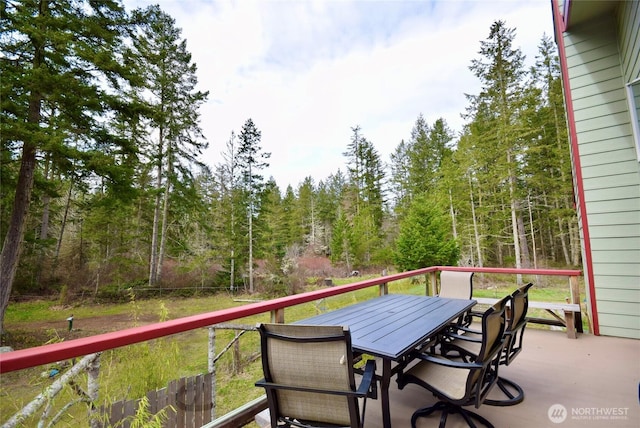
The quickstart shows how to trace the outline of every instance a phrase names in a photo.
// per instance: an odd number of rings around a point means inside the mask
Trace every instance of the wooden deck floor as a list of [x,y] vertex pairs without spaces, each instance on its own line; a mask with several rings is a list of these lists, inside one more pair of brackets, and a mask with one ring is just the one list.
[[[482,406],[476,411],[494,424],[496,428],[584,427],[591,428],[602,427],[613,428],[640,427],[640,399],[639,394],[640,372],[640,340],[625,339],[579,334],[577,339],[568,339],[565,332],[527,328],[523,351],[509,367],[501,367],[501,376],[516,382],[525,389],[525,400],[518,405],[509,407]],[[428,392],[414,385],[409,385],[403,390],[398,390],[393,378],[391,388],[391,411],[393,428],[410,427],[410,417],[414,410],[434,402],[434,397]],[[365,428],[382,428],[379,401],[368,400]],[[548,415],[550,407],[557,404],[563,405],[567,412],[567,419],[560,423],[553,423]],[[439,415],[419,419],[417,428],[438,426]],[[457,416],[448,422],[447,427],[466,426]],[[619,416],[605,416],[616,411]],[[498,395],[499,391],[494,391],[491,396]]]

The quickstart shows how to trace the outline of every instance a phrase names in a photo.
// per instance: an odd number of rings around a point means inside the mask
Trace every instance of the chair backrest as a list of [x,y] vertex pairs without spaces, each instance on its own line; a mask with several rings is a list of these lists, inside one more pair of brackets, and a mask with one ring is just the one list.
[[508,335],[502,363],[507,365],[519,354],[522,349],[522,340],[527,321],[528,304],[529,300],[528,292],[534,283],[529,283],[513,291],[511,295],[511,313],[507,325],[507,329]]
[[473,287],[472,281],[474,272],[448,271],[441,271],[440,276],[440,289],[438,295],[440,297],[466,299],[471,299],[472,295]]
[[311,421],[353,427],[357,427],[361,425],[357,398],[351,396],[322,393],[321,390],[341,391],[355,391],[355,383],[350,333],[348,327],[280,324],[261,324],[257,327],[261,336],[262,365],[266,382],[280,385],[276,388],[266,388],[273,427],[282,419]]
[[491,307],[485,311],[482,317],[482,338],[481,347],[476,358],[475,363],[482,366],[483,370],[472,370],[467,381],[467,391],[475,390],[475,407],[479,406],[495,383],[497,376],[498,367],[505,339],[506,319],[505,315],[507,303],[511,300],[511,296],[505,296]]

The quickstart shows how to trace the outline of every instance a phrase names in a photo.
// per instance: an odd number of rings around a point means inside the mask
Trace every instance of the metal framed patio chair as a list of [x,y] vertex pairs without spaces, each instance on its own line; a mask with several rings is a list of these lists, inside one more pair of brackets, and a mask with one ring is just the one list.
[[360,384],[356,389],[350,331],[348,327],[281,324],[259,324],[264,379],[256,382],[256,386],[265,388],[272,427],[344,427],[363,428],[366,405],[366,397],[376,397],[375,360],[366,361]]
[[[527,322],[527,317],[529,297],[528,292],[534,283],[529,283],[516,289],[510,296],[510,305],[507,309],[507,325],[505,331],[505,345],[500,358],[500,364],[508,366],[522,350],[524,332]],[[449,334],[448,340],[443,342],[442,352],[446,355],[451,351],[457,352],[464,357],[474,357],[479,351],[480,347],[478,331],[467,328],[461,328],[462,335]],[[496,384],[506,397],[505,399],[486,399],[484,403],[488,405],[501,406],[517,405],[524,400],[524,390],[516,383],[503,377],[499,377]]]
[[438,297],[454,298],[467,299],[471,299],[473,288],[473,272],[449,271],[440,271],[440,286],[438,292]]
[[477,422],[489,428],[494,427],[485,417],[463,407],[473,405],[478,409],[495,384],[498,376],[500,357],[504,345],[505,315],[505,308],[510,297],[506,296],[486,311],[482,317],[481,349],[476,358],[471,361],[450,360],[441,355],[420,353],[416,357],[420,360],[404,373],[400,373],[398,377],[398,385],[401,389],[409,383],[417,384],[430,391],[440,400],[433,405],[416,410],[412,416],[411,421],[412,428],[416,428],[416,422],[419,417],[426,417],[435,412],[441,412],[440,427],[445,427],[449,414],[460,414],[470,427],[475,427]]
[[[450,271],[440,271],[440,286],[438,292],[438,297],[465,299],[471,299],[473,291],[473,278],[474,272]],[[457,326],[468,326],[472,320],[472,311],[470,310],[459,318],[455,323]]]

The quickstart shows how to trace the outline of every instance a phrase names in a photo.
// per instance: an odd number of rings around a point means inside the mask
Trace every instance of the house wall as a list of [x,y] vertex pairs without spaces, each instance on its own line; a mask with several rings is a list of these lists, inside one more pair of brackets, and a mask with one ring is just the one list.
[[640,338],[640,170],[633,137],[625,84],[639,77],[640,64],[638,39],[640,19],[637,2],[621,2],[618,8],[587,21],[569,27],[563,36],[564,40],[583,179],[585,206],[588,221],[593,263],[593,277],[600,330],[600,334],[625,337]]
[[618,37],[622,61],[622,72],[626,83],[632,82],[640,77],[640,2],[621,2],[618,15],[618,19],[620,31]]

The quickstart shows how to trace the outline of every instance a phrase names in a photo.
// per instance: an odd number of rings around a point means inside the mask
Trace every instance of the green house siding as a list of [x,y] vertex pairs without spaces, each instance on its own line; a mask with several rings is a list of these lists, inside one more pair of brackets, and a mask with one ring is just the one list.
[[640,338],[640,168],[634,141],[626,84],[639,78],[640,70],[640,9],[637,2],[621,2],[618,7],[605,14],[599,14],[593,19],[571,25],[563,35],[573,104],[579,154],[582,170],[584,196],[590,236],[594,288],[601,334],[636,338]]
[[640,76],[640,41],[640,2],[634,1],[621,2],[619,12],[617,15],[618,19],[620,52],[622,60],[622,72],[626,82],[632,82]]

